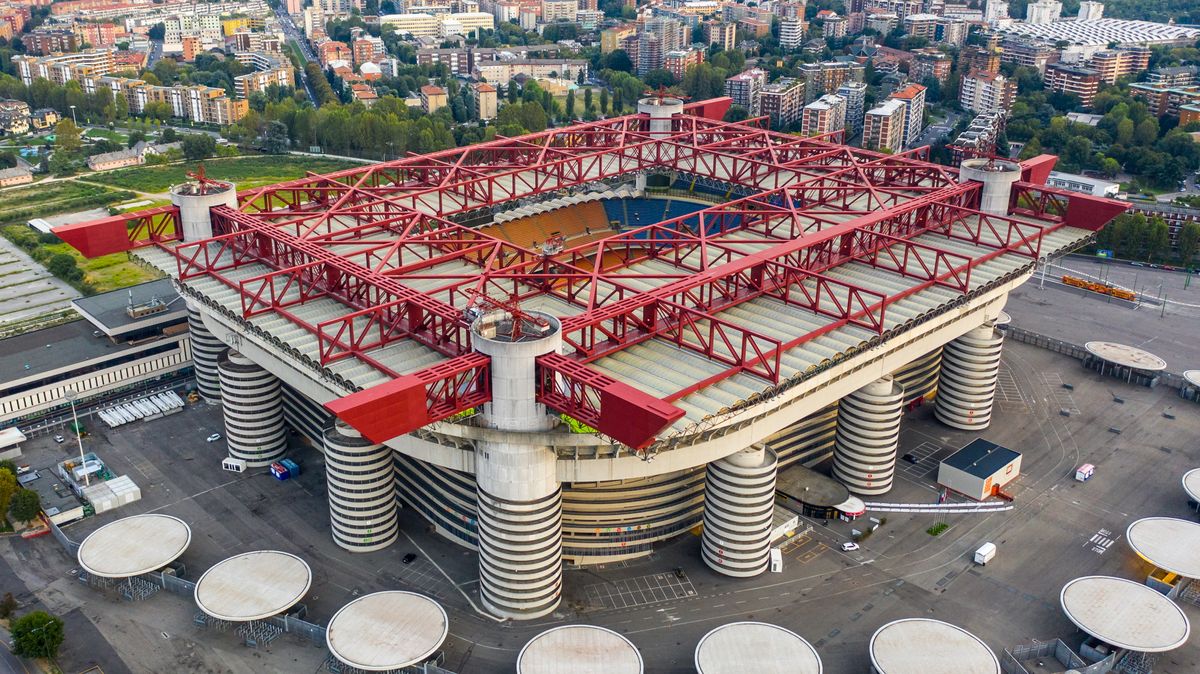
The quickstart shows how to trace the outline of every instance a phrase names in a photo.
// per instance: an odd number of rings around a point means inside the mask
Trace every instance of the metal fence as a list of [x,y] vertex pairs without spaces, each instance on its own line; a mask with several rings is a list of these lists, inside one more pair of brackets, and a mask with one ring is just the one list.
[[1085,672],[1086,663],[1058,638],[1050,641],[1036,642],[1026,645],[1020,645],[1004,651],[1001,658],[1001,668],[1005,674],[1030,674],[1022,663],[1034,659],[1042,660],[1052,658],[1067,669],[1073,669]]

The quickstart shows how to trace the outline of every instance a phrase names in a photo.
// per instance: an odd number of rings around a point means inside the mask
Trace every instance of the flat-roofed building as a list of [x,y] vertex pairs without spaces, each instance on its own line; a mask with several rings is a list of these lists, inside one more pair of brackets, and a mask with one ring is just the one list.
[[[909,84],[909,85],[891,94],[890,98],[901,102],[904,107],[904,121],[903,146],[907,147],[916,141],[920,136],[924,126],[924,120],[926,88],[918,84]],[[892,147],[897,150],[902,148]]]
[[474,85],[474,100],[476,117],[481,120],[490,120],[495,118],[497,114],[498,102],[497,89],[490,84],[482,82]]
[[448,98],[446,90],[441,87],[430,85],[425,85],[420,88],[420,95],[422,103],[422,109],[428,114],[433,114],[448,104]]
[[1089,109],[1094,100],[1101,82],[1101,76],[1099,72],[1091,68],[1077,67],[1059,63],[1047,66],[1044,78],[1044,86],[1047,91],[1058,92],[1074,95],[1080,99],[1080,104]]
[[752,68],[727,78],[725,85],[725,95],[733,99],[733,103],[746,109],[752,115],[759,115],[759,98],[762,88],[766,85],[767,75],[766,71],[756,68]]
[[764,86],[760,93],[759,102],[759,115],[770,116],[772,127],[777,128],[786,127],[801,120],[804,95],[804,81],[794,78],[784,78]]
[[869,149],[886,149],[898,152],[903,147],[905,128],[905,104],[898,100],[890,99],[865,113],[862,143],[863,147]]
[[812,136],[824,134],[845,129],[846,123],[846,100],[839,96],[834,94],[827,94],[804,106],[802,110],[802,125],[801,130],[804,135]]
[[960,91],[960,105],[963,109],[973,112],[982,112],[997,109],[1010,111],[1016,92],[1016,84],[1000,74],[981,71],[973,71],[963,76]]

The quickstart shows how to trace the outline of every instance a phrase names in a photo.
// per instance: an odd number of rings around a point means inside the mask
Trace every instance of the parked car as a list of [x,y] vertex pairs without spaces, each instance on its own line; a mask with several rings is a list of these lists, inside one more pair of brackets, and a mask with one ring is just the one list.
[[214,433],[206,438],[206,442],[210,443],[217,441],[221,439],[221,435],[218,433]]
[[55,434],[54,439],[56,443],[61,444],[65,442],[65,437],[61,435],[56,435]]
[[414,561],[417,556],[415,553],[407,553],[402,559],[402,563],[407,565]]
[[907,453],[902,456],[903,460],[911,464],[917,464],[919,461],[915,455],[911,453]]
[[841,547],[842,551],[847,552],[859,550],[860,546],[855,542],[844,542]]

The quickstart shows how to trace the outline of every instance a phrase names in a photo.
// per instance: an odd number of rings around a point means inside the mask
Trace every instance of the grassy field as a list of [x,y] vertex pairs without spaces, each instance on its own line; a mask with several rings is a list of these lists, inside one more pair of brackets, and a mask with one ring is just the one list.
[[103,138],[124,144],[129,140],[126,134],[113,130],[93,128],[85,131],[84,136],[91,138]]
[[91,208],[128,200],[134,196],[131,192],[113,190],[99,185],[90,185],[68,181],[60,181],[52,183],[37,184],[22,188],[0,191],[0,225],[18,223],[23,224],[30,219]]
[[67,253],[76,258],[77,265],[85,274],[84,280],[95,288],[98,293],[118,289],[159,278],[161,274],[138,265],[130,261],[127,253],[117,253],[93,259],[86,259],[70,246],[64,243],[44,246],[52,253]]
[[[302,177],[308,172],[327,173],[364,164],[333,159],[284,155],[274,155],[204,160],[206,174],[212,178],[230,180],[236,183],[239,190],[262,186]],[[151,193],[165,192],[170,186],[187,181],[186,173],[195,169],[196,163],[187,162],[166,166],[148,166],[118,170],[95,176],[91,180],[101,180],[111,186]]]

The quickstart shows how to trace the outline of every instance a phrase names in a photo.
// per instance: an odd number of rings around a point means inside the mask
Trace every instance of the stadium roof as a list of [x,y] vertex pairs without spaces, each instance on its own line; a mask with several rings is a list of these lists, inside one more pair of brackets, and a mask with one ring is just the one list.
[[[561,317],[565,353],[539,357],[539,400],[634,448],[649,446],[660,433],[691,434],[705,423],[773,396],[834,363],[1029,272],[1036,259],[1075,248],[1128,205],[1043,186],[1054,157],[1030,159],[1014,191],[1009,216],[978,212],[980,183],[958,183],[955,169],[926,162],[927,148],[889,155],[765,130],[762,119],[733,123],[720,121],[730,99],[689,104],[668,133],[652,132],[646,112],[286,182],[239,193],[239,207],[213,207],[214,239],[183,243],[176,240],[176,207],[55,228],[58,235],[89,256],[130,249],[181,281],[186,293],[271,340],[347,395],[329,406],[373,441],[384,441],[490,400],[487,356],[472,351],[464,308],[479,292]],[[472,226],[489,222],[493,213],[652,172],[686,176],[731,196],[700,211],[549,253],[516,245]]]

